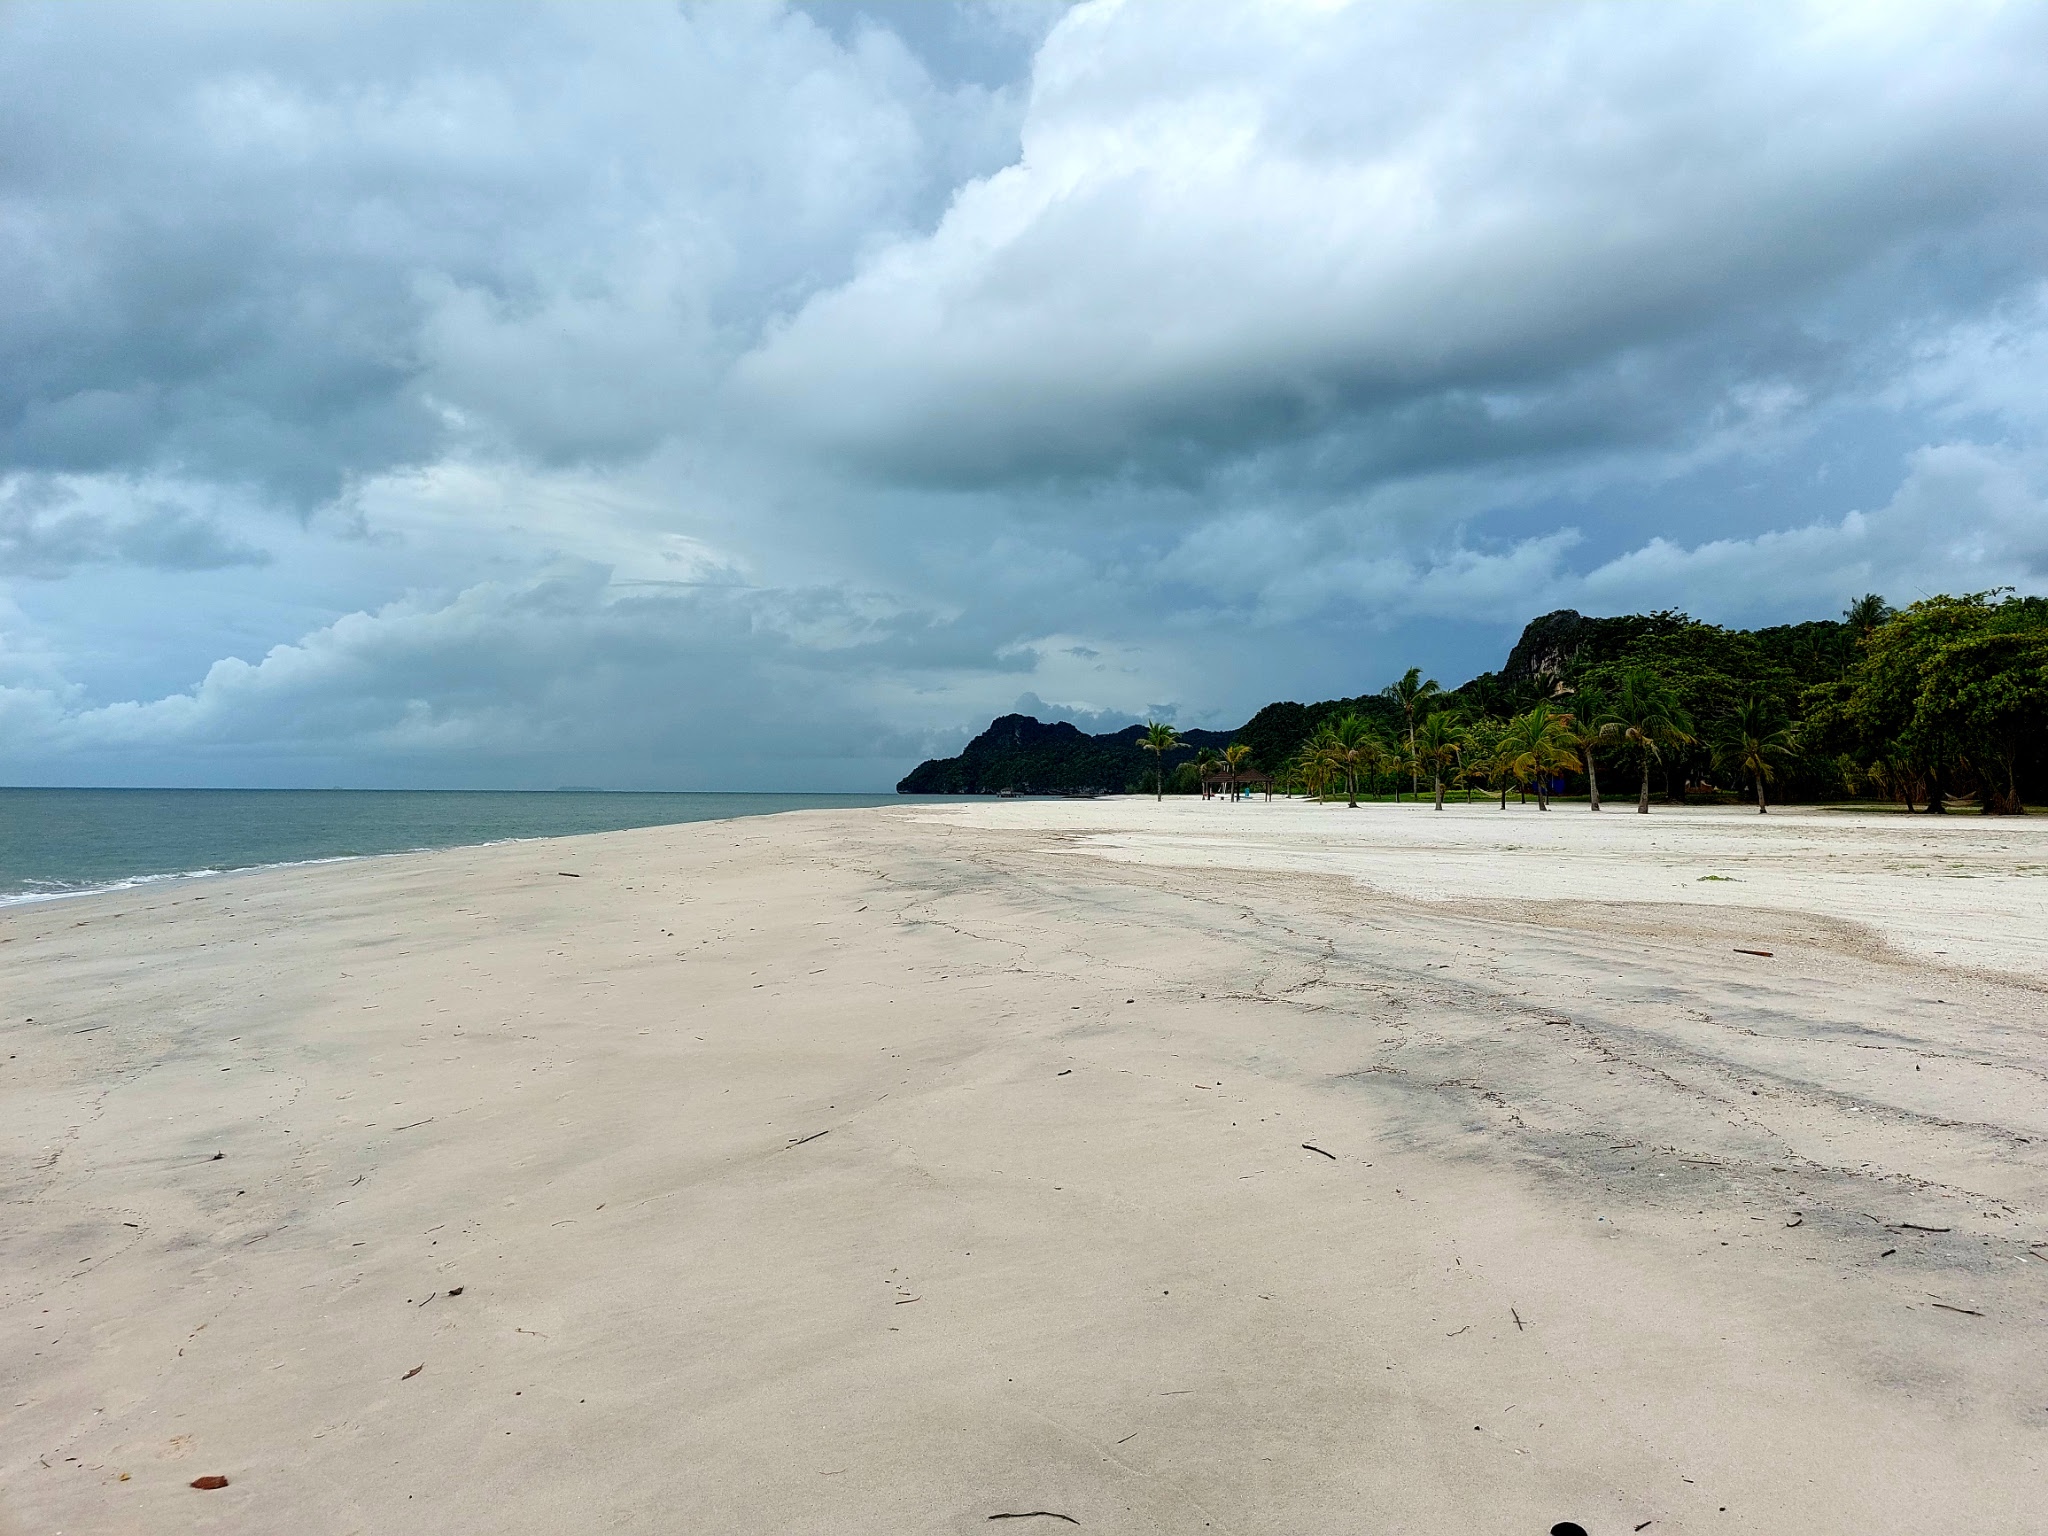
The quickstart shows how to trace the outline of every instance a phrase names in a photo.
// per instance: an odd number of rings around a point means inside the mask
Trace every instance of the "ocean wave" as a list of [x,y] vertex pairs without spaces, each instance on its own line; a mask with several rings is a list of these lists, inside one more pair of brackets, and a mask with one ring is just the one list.
[[[340,855],[224,868],[204,868],[172,872],[140,874],[98,882],[66,882],[27,880],[14,890],[0,892],[0,908],[76,898],[181,881],[222,877],[276,869],[357,861],[366,857],[381,857],[389,855]],[[431,851],[416,848],[407,852]]]
[[172,882],[248,874],[272,870],[341,863],[547,840],[552,837],[588,834],[543,834],[482,839],[474,842],[424,845],[365,854],[343,854],[215,868],[211,867],[172,872],[140,874],[95,882],[75,882],[26,880],[13,890],[0,892],[0,909],[21,905],[76,898]]

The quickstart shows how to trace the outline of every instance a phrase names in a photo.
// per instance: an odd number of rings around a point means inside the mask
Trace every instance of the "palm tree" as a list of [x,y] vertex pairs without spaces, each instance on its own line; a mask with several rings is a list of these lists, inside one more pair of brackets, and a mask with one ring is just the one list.
[[1694,740],[1692,723],[1667,682],[1646,668],[1632,668],[1622,674],[1619,686],[1599,724],[1603,739],[1618,741],[1640,752],[1643,764],[1637,812],[1649,813],[1651,761],[1662,761],[1662,747],[1684,745]]
[[1486,767],[1489,778],[1499,794],[1499,809],[1505,811],[1507,790],[1515,777],[1513,770],[1515,755],[1511,742],[1509,724],[1503,721],[1491,735],[1487,748]]
[[1754,694],[1738,705],[1733,721],[1716,746],[1716,761],[1754,779],[1759,814],[1767,813],[1765,782],[1776,775],[1776,764],[1794,753],[1797,738],[1791,728],[1777,723],[1767,704]]
[[1319,736],[1303,746],[1296,759],[1297,771],[1306,792],[1317,800],[1324,799],[1333,780],[1334,768],[1322,748]]
[[1341,776],[1345,785],[1348,807],[1357,808],[1357,783],[1361,770],[1370,770],[1383,748],[1369,723],[1354,713],[1348,713],[1334,722],[1327,722],[1320,728],[1311,749],[1331,771],[1333,777]]
[[[1436,680],[1422,680],[1420,669],[1411,667],[1400,679],[1383,690],[1383,695],[1395,701],[1402,709],[1406,722],[1406,732],[1411,759],[1414,751],[1417,710],[1424,702],[1437,696],[1442,691]],[[1419,796],[1419,763],[1410,762],[1413,775],[1411,790]]]
[[1251,755],[1251,748],[1248,744],[1234,742],[1225,748],[1222,757],[1231,795],[1235,799],[1238,775],[1245,767]]
[[1411,743],[1405,743],[1397,737],[1383,748],[1385,766],[1393,782],[1396,803],[1399,803],[1398,777],[1405,772],[1411,776],[1411,792],[1414,798],[1419,798],[1419,779],[1421,762]]
[[1464,742],[1456,717],[1449,710],[1437,710],[1426,716],[1414,738],[1414,750],[1419,761],[1430,765],[1433,774],[1435,810],[1443,809],[1444,770],[1458,761]]
[[1305,769],[1313,778],[1318,798],[1327,800],[1335,787],[1346,779],[1345,751],[1338,743],[1333,723],[1325,721],[1317,730],[1304,752]]
[[1177,748],[1182,744],[1176,732],[1170,725],[1154,720],[1149,720],[1137,743],[1145,750],[1155,753],[1155,799],[1163,802],[1163,757],[1166,752]]
[[1903,799],[1908,813],[1913,813],[1916,799],[1920,791],[1922,776],[1914,771],[1907,760],[1890,752],[1882,753],[1868,766],[1866,778],[1892,800]]
[[1503,735],[1500,750],[1505,754],[1507,771],[1521,784],[1535,786],[1541,811],[1548,811],[1548,781],[1555,772],[1578,769],[1580,761],[1573,749],[1568,717],[1541,703],[1509,721]]
[[1879,594],[1869,593],[1853,601],[1844,612],[1843,620],[1859,639],[1865,637],[1893,617],[1893,611]]
[[1380,793],[1379,782],[1383,775],[1390,783],[1396,804],[1400,803],[1399,778],[1405,759],[1403,751],[1397,739],[1392,741],[1376,732],[1364,752],[1363,766],[1367,775],[1370,794],[1376,801]]
[[1605,694],[1592,686],[1582,686],[1572,696],[1573,710],[1570,717],[1572,744],[1583,756],[1584,768],[1588,778],[1590,810],[1597,812],[1602,809],[1594,749],[1613,738],[1600,723],[1609,711]]
[[1489,717],[1483,717],[1467,725],[1460,767],[1455,778],[1466,787],[1466,804],[1471,804],[1471,790],[1476,783],[1491,783],[1493,779],[1493,752],[1500,728],[1499,722]]
[[1378,743],[1369,723],[1354,713],[1348,713],[1337,722],[1333,734],[1338,749],[1339,760],[1345,772],[1349,808],[1357,808],[1357,784],[1360,771],[1370,768]]

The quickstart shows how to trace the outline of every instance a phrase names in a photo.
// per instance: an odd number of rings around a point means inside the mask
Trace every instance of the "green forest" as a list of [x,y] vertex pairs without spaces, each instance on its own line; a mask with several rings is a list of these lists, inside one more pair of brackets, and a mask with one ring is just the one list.
[[1355,698],[1269,704],[1236,732],[1177,732],[1159,723],[1102,737],[1006,716],[957,758],[925,763],[898,786],[906,792],[1233,791],[1263,776],[1278,790],[1336,800],[1509,797],[1547,809],[1556,798],[1648,808],[1657,803],[1867,801],[1918,811],[2017,814],[2048,799],[2048,600],[2001,591],[1927,598],[1895,610],[1874,594],[1855,601],[1840,618],[1750,630],[1721,628],[1673,611],[1596,619],[1565,609],[1530,622],[1501,668],[1448,690],[1414,668],[1384,688]]

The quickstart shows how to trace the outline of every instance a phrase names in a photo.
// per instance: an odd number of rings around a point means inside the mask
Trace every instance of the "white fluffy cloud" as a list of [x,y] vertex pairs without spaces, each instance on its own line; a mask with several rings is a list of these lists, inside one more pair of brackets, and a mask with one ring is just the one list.
[[1708,618],[1764,622],[1830,613],[1859,592],[2048,585],[2048,423],[2037,378],[2048,349],[2048,160],[2020,150],[2048,141],[2048,10],[2030,6],[1239,5],[1186,17],[1156,2],[898,7],[193,5],[0,9],[0,347],[0,773],[40,780],[878,785],[1015,702],[1096,723],[1162,710],[1190,724],[1230,724],[1270,696],[1359,692],[1413,659],[1448,677],[1490,666],[1532,613],[1684,605]]

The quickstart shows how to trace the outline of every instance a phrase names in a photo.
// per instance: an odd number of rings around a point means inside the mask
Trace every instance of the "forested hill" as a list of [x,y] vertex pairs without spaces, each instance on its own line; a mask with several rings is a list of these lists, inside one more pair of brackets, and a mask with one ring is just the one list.
[[[1551,694],[1560,680],[1585,668],[1648,656],[1704,663],[1732,689],[1744,678],[1768,678],[1789,689],[1840,677],[1853,652],[1854,635],[1848,624],[1826,620],[1749,632],[1723,630],[1672,612],[1595,619],[1567,609],[1545,615],[1528,623],[1498,672],[1485,673],[1440,698],[1482,713],[1502,713]],[[1090,789],[1121,793],[1151,786],[1154,757],[1136,745],[1143,728],[1134,726],[1112,734],[1088,735],[1070,724],[1011,714],[997,719],[955,758],[927,760],[898,784],[899,793],[1061,792]],[[1391,697],[1375,692],[1306,704],[1286,700],[1268,704],[1237,730],[1180,732],[1185,748],[1165,755],[1168,775],[1203,747],[1220,749],[1237,740],[1250,746],[1252,764],[1271,770],[1291,758],[1323,722],[1355,712],[1391,736],[1403,729],[1403,711]]]
[[[1136,745],[1143,729],[1135,725],[1113,734],[1088,735],[1066,722],[1043,723],[1029,716],[1013,714],[998,718],[955,758],[925,761],[896,787],[900,793],[981,794],[1013,790],[1024,793],[1054,793],[1091,790],[1119,792],[1149,784],[1154,768],[1153,755]],[[1222,749],[1235,738],[1230,731],[1187,730],[1179,733],[1185,746],[1165,754],[1165,771],[1169,774],[1203,747]]]
[[[2048,601],[1995,594],[1930,598],[1895,613],[1874,596],[1859,600],[1843,618],[1743,631],[1705,624],[1676,611],[1598,618],[1563,609],[1530,621],[1499,669],[1417,701],[1417,715],[1447,707],[1472,728],[1460,752],[1472,763],[1490,726],[1534,708],[1610,698],[1624,680],[1650,678],[1688,725],[1655,756],[1667,788],[1740,786],[1744,776],[1721,760],[1738,718],[1773,736],[1770,780],[1792,798],[1873,792],[1905,798],[1962,794],[2011,804],[2048,789]],[[1140,727],[1094,737],[1071,727],[1012,714],[996,721],[957,758],[927,761],[898,785],[901,792],[977,793],[1150,788],[1154,760],[1137,745]],[[1399,749],[1408,717],[1390,689],[1313,703],[1275,701],[1235,731],[1183,731],[1184,749],[1167,756],[1168,779],[1200,749],[1243,743],[1255,767],[1277,772],[1294,763],[1321,726],[1357,714],[1378,738]]]

